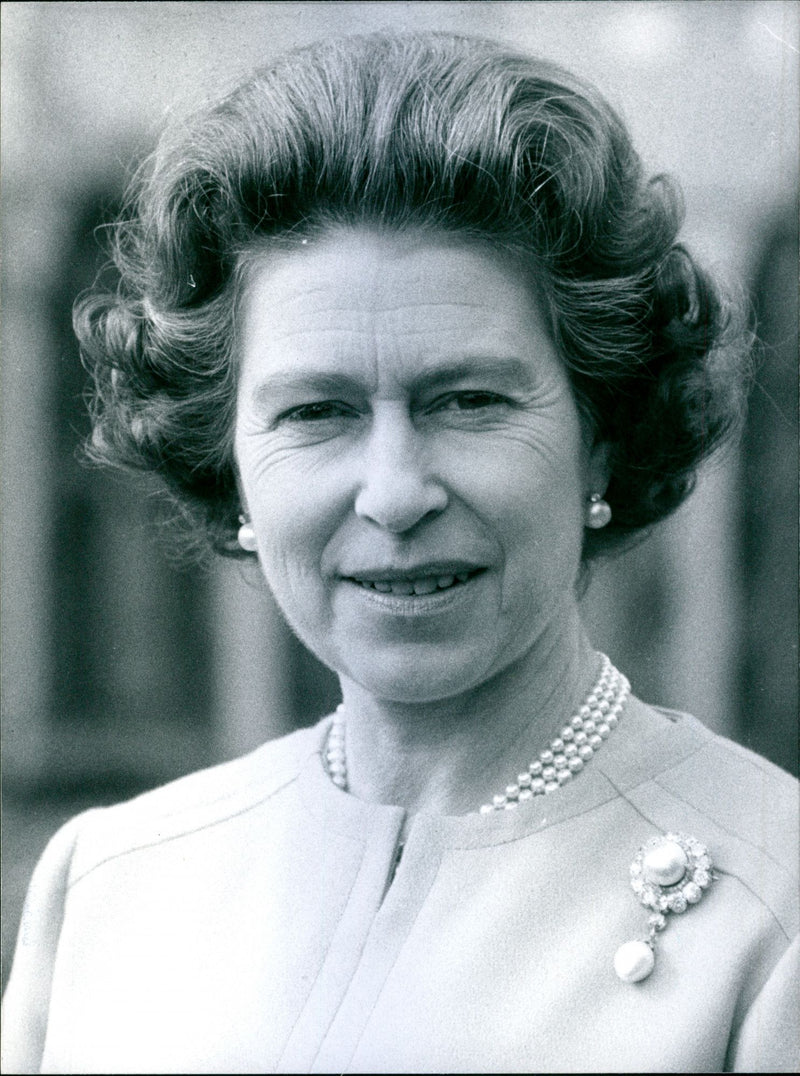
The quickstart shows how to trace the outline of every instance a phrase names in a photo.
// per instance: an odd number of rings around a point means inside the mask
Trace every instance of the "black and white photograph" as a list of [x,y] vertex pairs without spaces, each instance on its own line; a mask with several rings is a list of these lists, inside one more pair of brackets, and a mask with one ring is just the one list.
[[800,1070],[798,698],[798,159],[800,152],[800,5],[792,0],[687,0],[7,2],[0,9],[2,294],[1,365],[2,1073],[431,1073],[792,1072]]

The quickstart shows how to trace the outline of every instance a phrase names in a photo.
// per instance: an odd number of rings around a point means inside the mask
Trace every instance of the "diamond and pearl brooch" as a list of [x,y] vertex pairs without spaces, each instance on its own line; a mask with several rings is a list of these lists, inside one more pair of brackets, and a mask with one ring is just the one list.
[[714,878],[713,867],[707,848],[695,838],[681,833],[669,833],[651,839],[637,853],[630,867],[630,884],[640,903],[650,910],[647,939],[625,942],[615,953],[614,966],[618,977],[625,982],[633,983],[641,981],[650,975],[655,965],[655,950],[657,937],[667,926],[669,914],[682,914],[692,905],[698,903]]

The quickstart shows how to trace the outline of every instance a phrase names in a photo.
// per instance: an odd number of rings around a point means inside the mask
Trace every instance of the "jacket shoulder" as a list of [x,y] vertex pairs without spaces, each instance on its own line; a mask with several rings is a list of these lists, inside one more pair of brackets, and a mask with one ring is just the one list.
[[678,754],[642,784],[626,793],[629,800],[663,830],[684,830],[712,848],[715,869],[735,877],[772,913],[789,939],[795,936],[800,928],[797,896],[800,874],[800,786],[793,776],[746,748],[708,730],[695,717],[676,715],[676,736],[684,737],[691,748]]
[[735,838],[760,851],[777,864],[796,865],[798,841],[793,839],[798,834],[800,791],[797,779],[766,759],[720,735],[711,735],[700,749],[677,765],[658,775],[657,779],[660,785],[685,801]]
[[102,863],[127,853],[181,838],[219,824],[258,807],[291,786],[308,760],[320,750],[322,723],[312,728],[302,729],[265,744],[246,756],[188,775],[122,803],[89,811],[74,821],[77,830],[69,876],[71,886]]

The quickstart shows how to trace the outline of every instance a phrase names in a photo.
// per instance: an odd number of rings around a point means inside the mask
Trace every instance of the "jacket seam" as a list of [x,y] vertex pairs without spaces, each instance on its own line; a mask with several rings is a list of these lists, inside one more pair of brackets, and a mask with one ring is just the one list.
[[[409,924],[404,937],[397,949],[390,965],[387,969],[379,988],[373,999],[370,1009],[364,1020],[347,1059],[347,1063],[343,1068],[344,1072],[350,1066],[359,1049],[394,970],[398,963],[408,943],[415,926],[427,903],[428,898],[442,870],[443,858],[441,858],[424,894],[420,894],[420,900],[412,920]],[[374,919],[364,939],[356,970],[350,981],[351,986],[360,967],[375,924]],[[315,1064],[323,1048],[331,1027],[347,997],[346,993],[330,1023],[316,1053],[311,1068]]]
[[[309,989],[303,1004],[299,1007],[297,1015],[285,1040],[281,1055],[281,1061],[285,1056],[295,1030],[306,1012],[312,994],[328,960],[332,948],[343,925],[354,891],[367,865],[368,841],[362,843],[361,862],[348,891],[344,914],[340,918],[338,926],[331,937],[320,961],[316,976]],[[309,1067],[312,1067],[322,1048],[326,1038],[346,997],[355,974],[354,972],[319,1039],[316,1051]],[[361,944],[356,964],[356,970],[360,964],[369,936],[370,931],[368,929]]]
[[67,891],[69,891],[101,867],[115,860],[140,851],[160,846],[215,827],[257,809],[297,781],[298,775],[294,776],[254,802],[240,809],[198,824],[184,828],[180,832],[132,844],[117,852],[110,854],[93,864],[83,873],[68,881]]
[[[768,913],[790,945],[793,940],[773,909],[760,894],[756,893],[740,875],[733,871],[723,869],[715,866],[714,869],[722,875],[735,879]],[[636,804],[631,801],[628,796],[621,789],[617,789],[619,796],[623,799],[645,820],[650,824],[660,829],[658,823]],[[663,789],[680,803],[694,810],[699,809],[673,793],[668,789]],[[652,779],[655,784],[659,784],[657,780]],[[730,832],[721,827],[725,833]],[[736,837],[735,833],[730,835]]]
[[[710,819],[716,827],[768,860],[784,873],[786,869],[782,863],[776,859],[768,852],[748,838],[726,827],[722,822],[715,819]],[[705,815],[700,807],[686,799],[678,793],[661,782],[658,777],[653,777],[653,782],[666,793],[686,806]]]

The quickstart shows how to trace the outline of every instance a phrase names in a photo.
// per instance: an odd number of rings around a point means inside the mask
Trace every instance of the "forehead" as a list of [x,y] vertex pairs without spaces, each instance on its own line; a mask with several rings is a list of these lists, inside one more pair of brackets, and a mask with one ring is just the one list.
[[330,233],[321,239],[297,240],[292,249],[251,253],[246,271],[240,320],[240,349],[246,374],[248,366],[279,366],[336,361],[391,358],[393,364],[427,365],[469,354],[514,358],[552,348],[537,285],[518,260],[489,248],[442,235],[380,233],[363,229],[349,229]]

